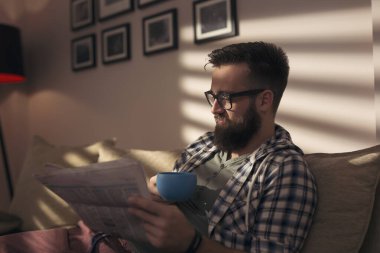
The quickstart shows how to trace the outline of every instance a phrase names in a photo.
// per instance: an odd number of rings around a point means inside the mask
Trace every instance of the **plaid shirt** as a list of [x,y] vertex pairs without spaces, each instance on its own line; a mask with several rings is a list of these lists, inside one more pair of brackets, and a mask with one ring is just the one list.
[[[303,152],[292,143],[289,133],[280,126],[276,125],[274,136],[265,143],[261,145],[257,151],[249,156],[229,180],[220,193],[208,215],[209,221],[208,229],[209,237],[221,243],[227,247],[256,253],[267,252],[295,253],[300,251],[311,225],[312,219],[317,202],[317,193],[315,181],[303,157]],[[210,132],[202,136],[196,141],[188,146],[177,161],[174,167],[174,171],[191,171],[208,160],[219,151],[213,144],[214,133]]]

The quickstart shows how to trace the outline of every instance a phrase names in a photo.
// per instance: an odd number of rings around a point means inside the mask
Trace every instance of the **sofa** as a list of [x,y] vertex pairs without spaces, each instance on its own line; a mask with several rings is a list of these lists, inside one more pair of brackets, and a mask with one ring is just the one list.
[[[378,182],[380,175],[380,145],[371,147],[351,152],[329,154],[323,153],[316,153],[306,154],[305,157],[316,179],[318,187],[318,205],[310,232],[302,250],[303,253],[380,253],[380,187]],[[34,175],[43,172],[45,163],[52,163],[76,169],[92,163],[109,161],[128,156],[140,162],[144,167],[147,179],[160,171],[166,171],[171,169],[180,152],[179,150],[154,150],[128,149],[117,147],[115,139],[104,140],[88,145],[72,147],[53,145],[39,136],[35,136],[30,146],[22,169],[16,184],[14,197],[8,212],[0,212],[0,234],[22,231],[39,230],[44,230],[52,228],[76,226],[79,218],[69,205],[34,179]]]

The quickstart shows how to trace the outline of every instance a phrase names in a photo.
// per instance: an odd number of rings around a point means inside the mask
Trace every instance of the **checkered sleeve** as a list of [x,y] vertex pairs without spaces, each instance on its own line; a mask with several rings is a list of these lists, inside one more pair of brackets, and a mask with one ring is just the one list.
[[[268,161],[256,187],[250,201],[249,226],[250,227],[246,228],[242,217],[244,216],[243,208],[238,205],[232,207],[234,210],[225,217],[225,221],[231,220],[230,224],[226,223],[222,226],[217,227],[214,234],[218,240],[227,247],[239,249],[247,252],[264,253],[262,252],[279,253],[294,253],[299,252],[307,235],[310,228],[317,201],[315,180],[314,179],[301,155],[295,155],[279,156],[277,155]],[[239,195],[242,200],[246,194],[247,188]]]

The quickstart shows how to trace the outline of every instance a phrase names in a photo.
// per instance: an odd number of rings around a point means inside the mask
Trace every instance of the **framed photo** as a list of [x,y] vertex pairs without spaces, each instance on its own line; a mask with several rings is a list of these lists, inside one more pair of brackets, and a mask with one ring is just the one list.
[[91,25],[94,24],[94,0],[71,0],[71,26],[72,30],[77,30]]
[[98,17],[100,21],[103,21],[108,19],[134,10],[133,0],[98,0]]
[[88,35],[72,40],[72,69],[75,71],[93,67],[97,66],[96,65],[96,38],[95,34],[90,34],[92,35]]
[[236,9],[236,0],[199,0],[193,2],[193,11],[194,33],[194,42],[198,44],[198,43],[209,42],[207,41],[217,40],[229,37],[237,36],[238,34],[237,16]]
[[144,55],[149,55],[169,50],[178,49],[178,34],[177,13],[177,9],[171,9],[166,11],[150,16],[143,18],[143,43]]
[[141,9],[152,5],[155,4],[167,1],[168,0],[137,0],[138,6]]
[[102,55],[103,63],[106,64],[113,62],[119,61],[126,60],[131,58],[130,31],[130,24],[126,24],[107,29],[102,32]]

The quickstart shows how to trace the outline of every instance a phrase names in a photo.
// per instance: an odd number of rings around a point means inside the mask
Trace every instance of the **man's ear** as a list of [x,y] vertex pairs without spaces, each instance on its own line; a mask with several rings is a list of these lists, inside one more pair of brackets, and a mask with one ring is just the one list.
[[266,90],[259,94],[256,100],[256,105],[258,110],[263,112],[272,111],[273,106],[274,94],[271,90]]

